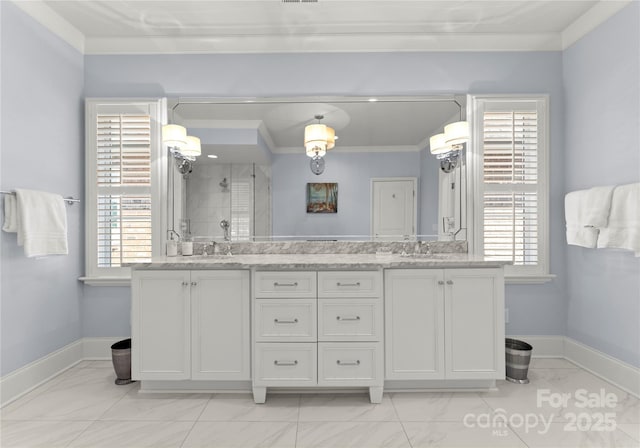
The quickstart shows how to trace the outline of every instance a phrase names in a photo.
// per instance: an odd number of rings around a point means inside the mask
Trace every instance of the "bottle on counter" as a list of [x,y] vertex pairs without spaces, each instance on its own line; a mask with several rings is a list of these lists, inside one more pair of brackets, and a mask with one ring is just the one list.
[[186,238],[182,241],[181,246],[181,251],[183,256],[189,256],[193,255],[193,240],[192,242],[190,238]]

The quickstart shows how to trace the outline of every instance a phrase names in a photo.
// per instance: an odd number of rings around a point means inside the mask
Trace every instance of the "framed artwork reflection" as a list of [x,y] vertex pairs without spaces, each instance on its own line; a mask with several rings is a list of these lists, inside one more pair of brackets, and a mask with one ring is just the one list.
[[306,205],[307,209],[307,213],[337,213],[338,209],[338,183],[307,183]]

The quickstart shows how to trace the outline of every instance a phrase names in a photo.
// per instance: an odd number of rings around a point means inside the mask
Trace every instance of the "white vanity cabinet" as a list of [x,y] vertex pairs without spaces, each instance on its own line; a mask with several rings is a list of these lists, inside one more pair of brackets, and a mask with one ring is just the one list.
[[382,276],[381,271],[259,271],[254,273],[253,299],[253,394],[256,403],[265,403],[267,387],[369,387],[371,401],[377,403],[381,402],[384,379]]
[[250,276],[248,270],[134,270],[132,277],[132,378],[138,380],[250,380]]
[[504,283],[502,268],[475,268],[471,269],[389,269],[385,271],[385,376],[387,380],[492,380],[504,378]]

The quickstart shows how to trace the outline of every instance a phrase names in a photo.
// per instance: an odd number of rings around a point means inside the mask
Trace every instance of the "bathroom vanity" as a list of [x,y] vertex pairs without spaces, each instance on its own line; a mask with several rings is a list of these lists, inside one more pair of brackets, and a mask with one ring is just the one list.
[[229,256],[170,257],[134,265],[132,279],[132,378],[142,381],[141,391],[253,391],[255,402],[263,403],[270,389],[303,391],[368,389],[371,402],[381,402],[383,390],[450,389],[472,390],[494,388],[496,379],[504,379],[504,283],[501,263],[473,259],[464,254],[413,256],[360,254],[244,254]]

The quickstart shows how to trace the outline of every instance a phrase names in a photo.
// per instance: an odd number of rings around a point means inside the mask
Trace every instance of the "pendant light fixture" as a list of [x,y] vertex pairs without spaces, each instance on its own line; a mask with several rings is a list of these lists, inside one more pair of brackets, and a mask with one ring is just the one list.
[[327,151],[334,148],[336,138],[334,129],[319,122],[325,117],[322,115],[315,115],[315,119],[317,119],[318,123],[305,126],[304,143],[306,154],[310,157],[324,157]]

